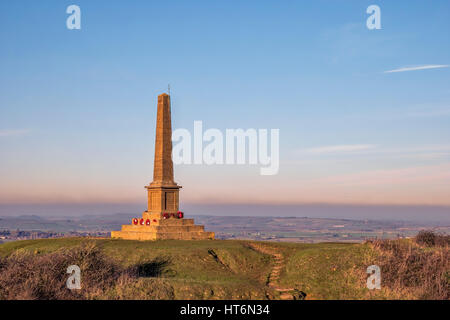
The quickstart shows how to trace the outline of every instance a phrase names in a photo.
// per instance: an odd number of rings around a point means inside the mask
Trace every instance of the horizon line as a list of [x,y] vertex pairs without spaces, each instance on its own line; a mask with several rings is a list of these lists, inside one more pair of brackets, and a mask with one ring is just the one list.
[[[297,202],[299,203],[291,202],[279,203],[257,202],[184,202],[184,204],[189,206],[196,205],[221,206],[366,206],[375,207],[379,206],[402,207],[441,207],[450,208],[450,204],[433,204],[427,203],[419,204],[397,203],[363,203],[319,202]],[[107,205],[109,206],[120,205],[131,205],[135,206],[137,205],[141,206],[145,201],[141,202],[26,202],[22,203],[14,202],[0,202],[0,207],[3,206],[65,206],[63,205],[72,206]]]

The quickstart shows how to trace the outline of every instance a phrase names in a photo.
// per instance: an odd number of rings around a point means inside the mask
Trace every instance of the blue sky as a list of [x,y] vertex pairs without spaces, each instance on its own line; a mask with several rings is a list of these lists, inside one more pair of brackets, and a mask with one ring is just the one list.
[[[447,1],[114,1],[9,1],[0,3],[0,203],[67,202],[145,202],[144,185],[151,181],[156,99],[171,84],[173,127],[192,128],[193,120],[202,120],[206,128],[280,128],[280,174],[272,177],[260,177],[256,166],[177,166],[174,171],[178,181],[184,186],[182,200],[188,203],[216,202],[221,203],[342,203],[450,205],[450,71],[449,67],[388,73],[399,68],[450,64],[450,5]],[[67,30],[65,9],[72,4],[80,5],[82,16],[81,30]],[[381,30],[368,30],[366,7],[376,3],[381,9]],[[236,193],[236,183],[243,189]]]

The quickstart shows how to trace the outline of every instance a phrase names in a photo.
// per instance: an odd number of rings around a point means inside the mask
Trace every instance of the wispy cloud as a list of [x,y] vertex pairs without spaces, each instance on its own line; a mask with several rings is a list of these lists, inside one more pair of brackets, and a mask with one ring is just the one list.
[[354,159],[360,163],[365,157],[375,162],[375,159],[387,159],[406,160],[409,164],[412,161],[426,161],[445,160],[450,159],[450,145],[426,145],[411,147],[387,147],[379,145],[341,145],[337,146],[318,147],[307,149],[299,149],[295,150],[295,156],[301,158],[291,161],[283,161],[283,163],[292,165],[305,164],[316,164],[320,161],[331,161],[335,163],[341,159]]
[[[450,184],[450,163],[437,165],[409,167],[405,168],[369,170],[361,172],[345,174],[340,174],[314,180],[316,183],[333,184],[341,186],[374,186],[376,185],[389,187],[395,184],[424,183],[431,183],[439,182],[442,186]],[[441,191],[447,190],[443,186]],[[448,191],[444,192],[448,194]]]
[[319,154],[340,153],[346,153],[360,151],[373,149],[377,146],[373,145],[367,144],[359,144],[357,145],[342,145],[326,146],[307,149],[304,150],[304,152],[312,154]]
[[31,131],[27,129],[17,129],[15,130],[0,130],[0,137],[4,137],[19,136],[25,135],[29,133]]
[[450,66],[448,65],[421,65],[423,66],[405,67],[396,69],[385,71],[383,72],[386,73],[393,73],[400,72],[413,71],[431,69],[442,68],[446,68]]

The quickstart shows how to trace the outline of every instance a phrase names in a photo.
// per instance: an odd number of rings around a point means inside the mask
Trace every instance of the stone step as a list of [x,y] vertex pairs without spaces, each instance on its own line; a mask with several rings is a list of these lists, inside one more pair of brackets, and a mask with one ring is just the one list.
[[150,232],[128,231],[111,231],[111,237],[119,239],[142,240],[161,240],[165,239],[184,240],[201,240],[214,239],[214,232],[195,231],[187,232]]
[[276,287],[275,290],[279,292],[291,292],[295,290],[294,288],[280,288]]
[[214,239],[214,232],[208,232],[202,231],[198,232],[192,231],[194,232],[169,232],[157,233],[157,239],[163,240],[164,239],[169,239],[188,240],[201,240]]
[[280,295],[280,299],[283,300],[294,300],[294,298],[292,294],[291,294],[284,293]]
[[111,238],[115,239],[134,240],[156,240],[156,232],[145,232],[125,231],[111,231]]
[[[178,226],[179,225],[194,225],[194,219],[186,219],[171,218],[167,219],[162,219],[158,221],[158,219],[156,224],[167,226],[172,225]],[[151,224],[153,222],[152,220]]]
[[122,225],[122,231],[139,232],[199,232],[204,231],[204,226],[202,225],[153,225],[148,226],[144,225],[145,226],[139,225]]

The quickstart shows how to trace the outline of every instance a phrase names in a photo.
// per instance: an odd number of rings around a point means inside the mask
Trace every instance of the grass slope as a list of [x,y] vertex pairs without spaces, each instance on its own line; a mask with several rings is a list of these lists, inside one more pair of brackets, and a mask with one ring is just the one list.
[[[106,293],[99,298],[148,299],[253,299],[280,298],[267,284],[268,277],[274,265],[273,256],[260,252],[249,246],[250,241],[230,240],[198,241],[179,241],[175,240],[151,241],[138,241],[102,239],[64,238],[18,241],[0,245],[0,257],[5,257],[18,252],[28,252],[38,255],[54,252],[59,249],[77,247],[83,242],[93,242],[122,266],[140,265],[145,272],[145,276],[139,278],[134,284],[114,288],[112,292]],[[285,261],[278,280],[280,285],[297,289],[307,293],[307,299],[377,299],[402,298],[386,290],[369,291],[366,287],[366,268],[376,261],[377,253],[370,244],[355,244],[333,243],[307,244],[259,242],[265,246],[270,246],[283,255]]]

